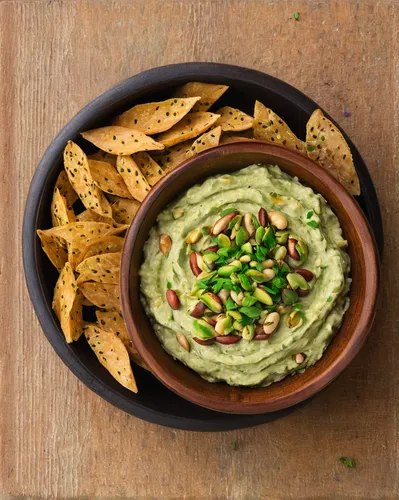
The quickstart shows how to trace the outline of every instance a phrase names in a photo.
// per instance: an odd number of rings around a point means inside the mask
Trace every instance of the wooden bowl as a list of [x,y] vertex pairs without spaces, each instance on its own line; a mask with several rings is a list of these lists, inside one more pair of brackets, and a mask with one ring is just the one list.
[[[186,161],[159,182],[144,201],[128,232],[122,256],[121,278],[122,310],[129,333],[137,349],[156,377],[171,390],[194,403],[218,411],[233,413],[261,413],[275,411],[297,404],[314,395],[334,380],[352,360],[363,344],[371,327],[375,313],[379,276],[378,259],[373,235],[360,207],[338,182],[323,169],[304,156],[279,146],[251,141],[223,145],[204,152]],[[192,370],[174,359],[163,349],[140,302],[140,281],[138,273],[142,260],[142,250],[150,229],[156,222],[157,216],[167,204],[190,187],[210,176],[234,171],[255,163],[277,164],[281,169],[324,196],[338,217],[345,237],[348,241],[348,250],[351,260],[351,275],[350,306],[344,317],[343,323],[321,359],[303,373],[288,377],[265,388],[232,387],[224,383],[209,383]]]

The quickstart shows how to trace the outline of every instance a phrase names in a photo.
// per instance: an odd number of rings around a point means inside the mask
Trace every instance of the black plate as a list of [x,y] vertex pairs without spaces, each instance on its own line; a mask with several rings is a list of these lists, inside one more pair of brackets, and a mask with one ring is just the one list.
[[[23,254],[25,274],[29,291],[36,313],[47,338],[63,361],[87,386],[106,400],[126,412],[148,421],[175,428],[202,431],[219,431],[247,427],[274,420],[290,413],[297,407],[262,415],[232,415],[215,412],[195,405],[179,397],[170,391],[145,370],[135,367],[135,373],[140,392],[137,396],[120,386],[99,363],[84,339],[70,345],[66,342],[51,308],[51,301],[57,273],[41,249],[36,233],[36,229],[51,227],[50,206],[53,188],[58,174],[62,168],[62,153],[67,141],[71,139],[82,144],[79,132],[107,124],[111,117],[139,102],[155,100],[170,97],[172,88],[189,81],[199,81],[226,84],[231,87],[217,105],[231,105],[252,114],[255,99],[260,100],[283,118],[300,138],[304,139],[306,121],[318,105],[296,89],[277,79],[257,71],[229,65],[206,63],[187,63],[156,68],[132,77],[106,92],[90,103],[64,127],[45,153],[32,180],[25,211],[23,229]],[[382,224],[379,205],[374,186],[368,171],[358,151],[348,137],[344,134],[350,146],[358,173],[362,191],[359,201],[373,229],[381,256],[383,248]],[[48,373],[50,385],[52,375]]]

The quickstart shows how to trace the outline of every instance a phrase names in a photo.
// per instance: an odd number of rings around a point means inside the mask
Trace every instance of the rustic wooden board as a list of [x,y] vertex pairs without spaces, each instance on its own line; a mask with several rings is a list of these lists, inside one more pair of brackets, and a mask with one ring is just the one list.
[[[398,158],[399,114],[399,3],[393,1],[239,0],[202,1],[196,0],[0,1],[0,161],[0,314],[0,498],[41,497],[55,498],[214,499],[397,498],[399,487],[397,418],[398,412],[399,353],[397,299],[399,295],[398,226],[399,205]],[[359,148],[373,176],[381,201],[386,237],[380,308],[372,335],[364,349],[339,380],[302,410],[275,423],[247,430],[208,435],[164,429],[125,415],[93,394],[69,372],[42,335],[27,294],[22,273],[20,239],[24,202],[35,166],[56,132],[88,101],[121,79],[153,66],[182,61],[215,61],[249,66],[280,77],[314,98],[341,123]],[[357,458],[358,467],[350,471],[337,461],[342,454]],[[300,21],[293,20],[293,12],[300,11]],[[350,111],[352,117],[344,119],[344,110]],[[230,449],[232,441],[237,442],[237,450]]]

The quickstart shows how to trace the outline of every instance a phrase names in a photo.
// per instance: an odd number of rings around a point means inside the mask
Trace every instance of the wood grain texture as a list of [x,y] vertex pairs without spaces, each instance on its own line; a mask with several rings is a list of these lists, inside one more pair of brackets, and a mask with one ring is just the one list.
[[[398,451],[399,355],[397,298],[399,294],[398,232],[399,198],[398,138],[399,134],[399,5],[397,1],[235,0],[154,0],[0,1],[0,169],[0,329],[2,337],[0,353],[0,498],[43,498],[219,499],[396,498],[399,490]],[[162,64],[199,60],[231,63],[252,67],[282,78],[315,99],[342,124],[361,151],[376,184],[382,207],[386,236],[380,307],[373,333],[362,352],[338,380],[302,410],[282,420],[261,427],[235,432],[203,435],[158,427],[128,416],[94,395],[68,371],[42,335],[28,298],[22,273],[20,239],[24,202],[36,164],[54,135],[83,105],[116,82],[142,70]],[[342,454],[357,458],[358,467],[350,471],[337,461]],[[300,11],[300,21],[293,21],[293,12]],[[351,111],[351,118],[344,118],[343,110]],[[236,451],[229,445],[236,440]]]

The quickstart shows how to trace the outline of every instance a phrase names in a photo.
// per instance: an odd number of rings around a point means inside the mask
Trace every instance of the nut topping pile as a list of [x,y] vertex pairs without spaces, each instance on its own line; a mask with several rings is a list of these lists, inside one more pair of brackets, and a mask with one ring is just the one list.
[[[186,239],[190,268],[196,279],[194,286],[188,295],[192,297],[198,297],[198,301],[190,311],[196,335],[194,339],[197,343],[206,346],[216,342],[227,345],[234,344],[244,339],[248,341],[264,341],[269,339],[278,328],[283,316],[289,328],[294,329],[300,327],[305,319],[305,313],[300,299],[311,293],[311,283],[314,279],[314,274],[303,266],[307,260],[308,250],[306,243],[289,231],[289,222],[283,213],[276,211],[267,212],[261,207],[257,217],[250,213],[241,213],[233,208],[223,211],[212,227],[200,227],[191,232]],[[181,306],[177,293],[168,285],[166,298],[171,308],[175,310]],[[201,251],[195,249],[195,245],[204,237],[209,238],[211,245]],[[184,338],[177,339],[182,347],[189,351],[189,345],[183,334],[178,334]],[[167,235],[162,235],[164,241]]]

